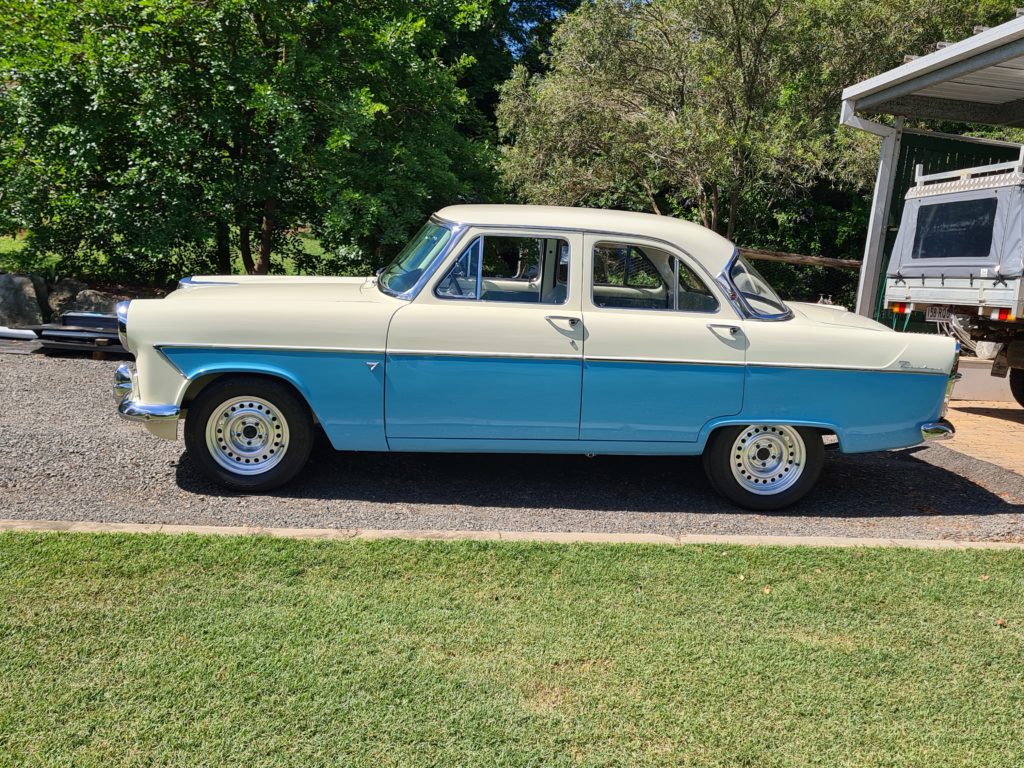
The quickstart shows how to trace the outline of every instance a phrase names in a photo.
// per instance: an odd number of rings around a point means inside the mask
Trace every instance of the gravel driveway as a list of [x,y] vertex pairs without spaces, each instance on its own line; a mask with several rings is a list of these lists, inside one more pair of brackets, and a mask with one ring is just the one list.
[[572,531],[805,535],[1024,540],[1024,480],[1021,476],[939,446],[857,456],[830,453],[819,487],[801,504],[788,512],[765,515],[740,512],[721,501],[707,486],[698,458],[671,458],[392,454],[336,454],[325,445],[291,486],[267,496],[245,496],[222,491],[199,477],[180,442],[163,441],[116,417],[109,389],[116,362],[0,353],[0,518],[48,519],[185,524],[314,527]]

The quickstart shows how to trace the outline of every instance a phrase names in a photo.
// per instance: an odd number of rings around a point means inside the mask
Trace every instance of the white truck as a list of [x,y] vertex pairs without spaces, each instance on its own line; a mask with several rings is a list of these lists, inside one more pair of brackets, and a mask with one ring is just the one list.
[[1024,149],[1019,161],[925,175],[921,166],[916,167],[915,184],[907,194],[903,214],[886,275],[884,305],[897,314],[924,311],[928,320],[944,324],[967,341],[996,350],[991,375],[1010,378],[1010,387],[1017,402],[1024,406],[1024,215]]

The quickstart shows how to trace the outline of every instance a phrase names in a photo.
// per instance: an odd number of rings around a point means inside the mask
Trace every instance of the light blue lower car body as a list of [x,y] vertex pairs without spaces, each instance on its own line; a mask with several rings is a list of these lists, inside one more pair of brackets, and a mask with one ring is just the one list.
[[714,365],[446,355],[389,355],[361,352],[177,347],[163,347],[162,352],[189,381],[213,374],[262,374],[289,381],[305,399],[333,445],[338,450],[389,451],[569,453],[700,455],[711,431],[722,425],[775,424],[815,427],[836,433],[842,452],[853,453],[908,447],[922,442],[922,427],[938,419],[949,376],[930,373],[735,365]]

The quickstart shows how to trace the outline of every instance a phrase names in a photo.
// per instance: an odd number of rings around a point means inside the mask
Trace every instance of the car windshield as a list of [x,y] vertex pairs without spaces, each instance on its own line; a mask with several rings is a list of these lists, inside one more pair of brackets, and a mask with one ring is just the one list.
[[418,233],[403,249],[387,268],[379,274],[378,287],[387,294],[396,295],[404,293],[414,286],[449,240],[452,234],[450,229],[431,221],[424,225]]
[[759,272],[744,257],[736,257],[729,273],[730,278],[745,305],[755,317],[777,317],[781,315],[789,316],[791,312],[788,307]]

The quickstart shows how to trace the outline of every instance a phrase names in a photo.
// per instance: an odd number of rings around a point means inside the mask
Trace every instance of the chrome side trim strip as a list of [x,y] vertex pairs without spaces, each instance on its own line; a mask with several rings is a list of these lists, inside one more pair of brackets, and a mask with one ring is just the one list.
[[186,348],[191,349],[217,349],[240,350],[271,351],[335,352],[358,354],[384,354],[385,350],[380,348],[334,347],[301,346],[283,345],[233,344],[187,343],[157,343],[153,345],[157,350]]
[[545,354],[504,352],[498,353],[474,351],[411,350],[410,350],[404,349],[400,350],[387,350],[387,356],[445,357],[478,358],[499,359],[526,359],[549,360],[582,360],[582,355]]
[[861,368],[837,365],[833,366],[822,364],[782,363],[748,362],[746,366],[754,368],[792,369],[834,371],[844,371],[870,373],[905,374],[910,374],[940,376],[948,376],[945,373],[931,369],[896,368]]
[[677,365],[697,365],[743,367],[746,364],[742,361],[688,360],[658,358],[636,357],[627,358],[614,356],[604,356],[588,355],[584,357],[584,362],[610,362],[627,364],[633,363]]
[[671,365],[707,365],[730,366],[743,366],[751,368],[841,371],[868,373],[914,374],[923,375],[946,375],[932,370],[900,369],[858,368],[846,366],[830,366],[818,364],[782,363],[754,363],[710,360],[652,358],[585,355],[584,361],[627,363],[655,363]]

